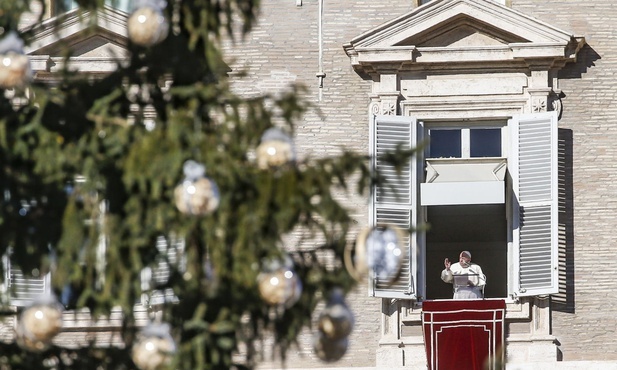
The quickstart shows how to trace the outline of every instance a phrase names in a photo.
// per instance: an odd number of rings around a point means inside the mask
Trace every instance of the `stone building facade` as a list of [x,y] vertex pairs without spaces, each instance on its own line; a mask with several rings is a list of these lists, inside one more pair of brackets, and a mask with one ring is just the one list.
[[[373,129],[377,116],[403,116],[425,134],[454,122],[457,130],[490,126],[501,130],[503,158],[508,160],[508,174],[502,180],[504,201],[489,210],[500,214],[503,222],[487,226],[505,229],[503,239],[485,244],[473,258],[488,269],[487,297],[507,299],[506,332],[508,366],[537,363],[591,361],[617,362],[617,340],[614,335],[616,298],[612,292],[617,285],[610,263],[617,212],[617,151],[612,142],[617,139],[615,92],[617,8],[609,0],[596,0],[584,3],[559,0],[548,2],[533,0],[434,0],[430,1],[392,0],[385,2],[362,0],[263,0],[258,24],[245,39],[225,44],[234,88],[239,94],[275,93],[295,82],[307,86],[306,98],[317,107],[297,123],[296,145],[300,156],[322,156],[338,152],[343,145],[369,153],[376,134]],[[418,233],[410,243],[411,259],[408,276],[412,289],[402,295],[361,285],[347,299],[357,319],[347,354],[338,363],[321,364],[312,353],[310,332],[306,332],[289,355],[286,368],[359,367],[426,369],[419,315],[422,299],[445,298],[443,288],[432,283],[432,277],[443,265],[439,253],[455,256],[456,240],[437,241],[428,233]],[[521,266],[520,231],[512,220],[519,175],[512,177],[511,120],[528,114],[545,114],[556,123],[556,155],[552,181],[557,189],[551,202],[554,243],[550,252],[549,284],[536,291],[523,289],[525,270]],[[83,50],[74,63],[86,72],[105,73],[122,50],[126,34],[121,25],[122,11],[111,15],[97,39],[79,40],[79,26],[66,24],[63,34]],[[411,201],[413,225],[420,226],[428,220],[453,232],[462,228],[459,221],[446,217],[453,208],[438,208],[444,204],[421,205],[423,192],[418,189]],[[39,78],[53,78],[54,38],[43,33],[29,51]],[[353,197],[347,201],[361,227],[375,220],[375,202]],[[423,170],[428,162],[417,162],[416,186],[427,184]],[[266,355],[263,370],[283,366]],[[247,71],[247,77],[237,78],[239,70]],[[493,242],[501,252],[490,252]],[[432,205],[443,213],[427,211]],[[74,325],[87,331],[86,323]]]

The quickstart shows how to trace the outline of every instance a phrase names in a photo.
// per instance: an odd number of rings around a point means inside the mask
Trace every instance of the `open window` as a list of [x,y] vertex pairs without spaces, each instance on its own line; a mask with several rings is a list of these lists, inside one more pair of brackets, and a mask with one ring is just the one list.
[[[439,299],[452,297],[451,287],[439,278],[445,256],[455,260],[461,250],[471,250],[474,263],[481,265],[487,277],[486,298],[498,298],[557,293],[557,132],[557,112],[515,115],[509,119],[460,123],[454,122],[421,122],[411,117],[395,116],[374,116],[371,123],[371,147],[375,168],[384,173],[390,185],[375,189],[371,205],[370,221],[374,225],[389,223],[417,230],[408,241],[409,257],[398,280],[390,287],[377,280],[371,281],[371,294],[378,297]],[[380,160],[380,154],[397,146],[415,147],[424,142],[425,146],[399,175]]]

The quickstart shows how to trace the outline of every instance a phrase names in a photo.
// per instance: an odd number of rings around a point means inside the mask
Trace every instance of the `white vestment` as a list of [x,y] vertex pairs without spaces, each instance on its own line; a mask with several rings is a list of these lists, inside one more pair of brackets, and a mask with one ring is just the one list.
[[486,276],[484,275],[480,266],[472,263],[468,267],[464,267],[459,263],[455,263],[451,265],[450,270],[444,269],[441,274],[441,278],[444,282],[453,284],[454,290],[454,299],[474,299],[483,298],[483,289],[486,283]]

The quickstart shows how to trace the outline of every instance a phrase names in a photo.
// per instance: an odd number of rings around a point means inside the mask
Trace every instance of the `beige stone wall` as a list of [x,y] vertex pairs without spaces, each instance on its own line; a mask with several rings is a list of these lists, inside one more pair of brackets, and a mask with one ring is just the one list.
[[586,38],[588,46],[581,50],[576,64],[566,66],[560,73],[560,86],[565,95],[563,99],[563,114],[559,127],[572,137],[573,227],[573,240],[568,252],[569,267],[567,289],[570,294],[564,307],[554,307],[552,315],[553,334],[557,337],[564,360],[617,360],[617,339],[615,335],[617,298],[616,292],[617,282],[612,267],[616,249],[615,234],[617,227],[617,138],[617,91],[615,87],[617,68],[617,8],[611,0],[596,0],[585,2],[575,2],[564,0],[547,1],[512,0],[513,8],[538,18],[555,26]]

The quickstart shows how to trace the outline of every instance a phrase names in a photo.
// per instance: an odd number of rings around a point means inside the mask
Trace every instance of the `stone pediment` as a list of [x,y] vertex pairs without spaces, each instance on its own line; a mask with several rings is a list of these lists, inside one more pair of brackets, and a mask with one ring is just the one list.
[[494,65],[501,63],[525,65],[541,63],[548,68],[562,65],[575,57],[577,51],[583,45],[584,40],[543,22],[490,0],[433,0],[427,4],[352,39],[344,48],[357,71],[370,73],[379,70],[402,70],[420,68],[424,65],[446,63],[452,66],[472,63],[479,64],[489,62]]
[[116,69],[118,63],[126,59],[128,55],[127,47],[128,43],[126,25],[128,14],[107,6],[103,11],[99,12],[96,17],[89,13],[75,9],[63,15],[60,25],[56,25],[60,18],[53,18],[46,21],[40,26],[33,30],[33,36],[25,52],[30,56],[33,70],[39,76],[58,70],[62,66],[68,47],[72,56],[70,68],[81,72],[102,73],[110,72]]
[[521,37],[477,20],[465,15],[461,15],[440,24],[435,27],[411,36],[408,38],[398,42],[395,46],[439,47],[463,47],[486,46],[503,46],[512,43],[524,43],[530,41]]

